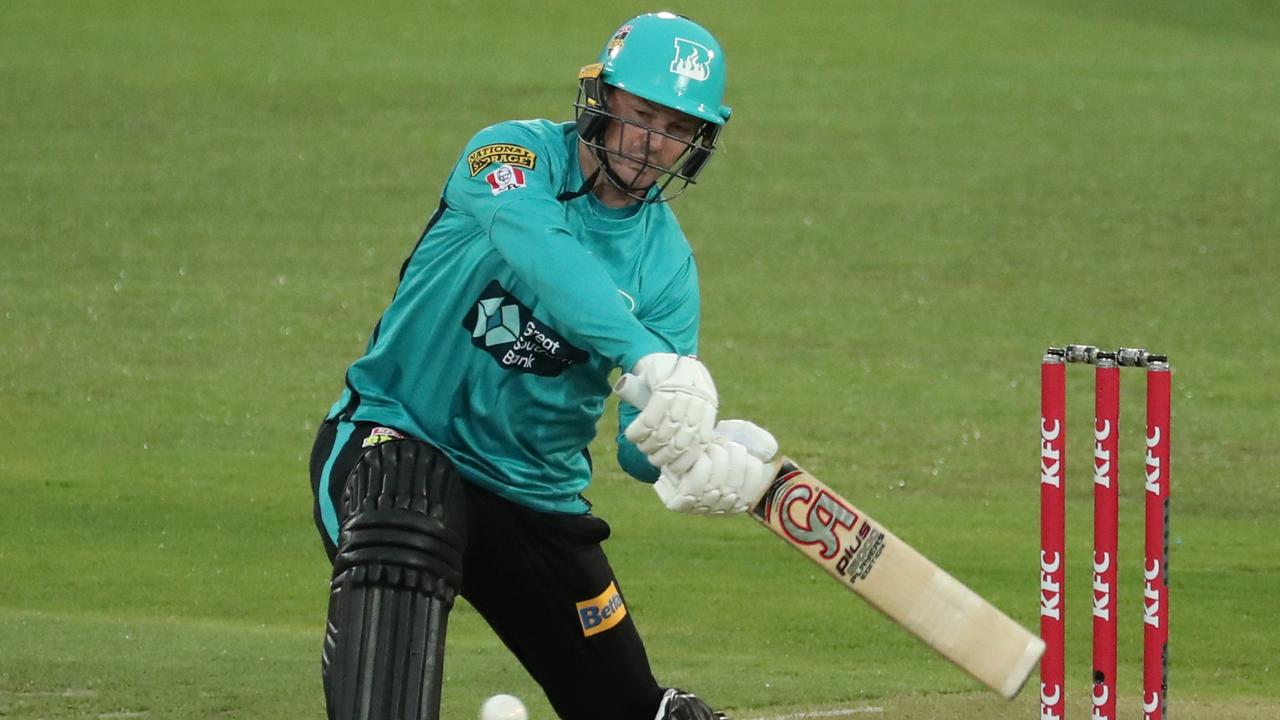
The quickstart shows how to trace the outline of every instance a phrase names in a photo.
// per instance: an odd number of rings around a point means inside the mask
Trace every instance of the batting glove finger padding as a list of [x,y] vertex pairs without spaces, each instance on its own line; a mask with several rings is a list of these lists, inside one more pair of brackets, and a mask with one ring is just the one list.
[[702,450],[712,436],[718,399],[714,383],[704,365],[695,358],[667,353],[654,353],[641,358],[631,372],[651,392],[638,417],[625,429],[625,436],[641,450],[655,467],[674,463],[683,468],[690,466],[697,455],[689,452]]
[[699,459],[703,457],[705,451],[707,446],[701,443],[695,443],[673,459],[661,466],[666,468],[672,473],[676,475],[682,475],[690,470]]

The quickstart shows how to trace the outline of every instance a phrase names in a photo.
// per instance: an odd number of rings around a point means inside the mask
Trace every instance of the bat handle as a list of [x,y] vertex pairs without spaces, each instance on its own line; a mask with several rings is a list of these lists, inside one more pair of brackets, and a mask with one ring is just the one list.
[[651,394],[651,390],[640,377],[629,373],[623,373],[613,386],[613,390],[621,399],[641,410],[647,403]]

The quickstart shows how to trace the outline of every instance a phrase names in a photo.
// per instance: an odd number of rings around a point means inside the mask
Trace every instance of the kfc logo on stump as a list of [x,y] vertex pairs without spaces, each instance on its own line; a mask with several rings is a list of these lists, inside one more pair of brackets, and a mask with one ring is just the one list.
[[525,172],[519,168],[504,164],[486,175],[485,180],[490,186],[492,194],[496,196],[506,191],[526,187]]

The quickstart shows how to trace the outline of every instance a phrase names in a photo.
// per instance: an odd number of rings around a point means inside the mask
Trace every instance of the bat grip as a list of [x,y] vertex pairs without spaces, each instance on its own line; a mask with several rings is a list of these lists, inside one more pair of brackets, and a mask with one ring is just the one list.
[[651,390],[640,377],[629,373],[623,373],[614,385],[613,390],[621,399],[641,410],[647,403],[651,394]]

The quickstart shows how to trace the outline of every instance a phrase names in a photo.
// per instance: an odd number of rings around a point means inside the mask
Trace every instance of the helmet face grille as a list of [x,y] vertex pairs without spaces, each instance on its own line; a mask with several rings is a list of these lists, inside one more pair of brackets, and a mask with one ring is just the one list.
[[[696,180],[714,151],[720,127],[703,121],[691,139],[682,138],[616,115],[608,109],[602,83],[596,78],[580,79],[578,96],[575,104],[575,118],[579,139],[593,151],[608,181],[631,198],[644,202],[667,202],[684,193]],[[621,131],[628,129],[645,134],[645,147],[649,148],[655,135],[684,146],[669,168],[653,162],[650,152],[640,157],[621,148],[622,131],[618,133],[618,146],[608,146],[605,137],[610,123],[617,123]],[[628,180],[614,168],[612,161],[615,157],[639,165]],[[649,169],[657,170],[658,177],[651,185],[638,185],[637,180]]]
[[[616,29],[594,62],[579,71],[579,91],[574,107],[578,137],[593,153],[606,179],[630,198],[646,202],[663,202],[676,198],[694,183],[714,151],[721,130],[731,113],[723,103],[726,75],[725,56],[718,42],[706,29],[686,17],[665,11],[635,16]],[[607,101],[610,87],[693,118],[699,124],[691,137],[678,137],[612,111]],[[651,150],[657,137],[664,146],[673,143],[684,146],[668,168],[657,163]],[[635,140],[638,132],[643,134],[643,153],[638,155],[636,142],[626,142],[631,151],[624,150],[623,136]],[[656,176],[655,181],[641,185],[637,183],[643,175]],[[612,129],[617,131],[616,148],[606,138]],[[624,178],[617,168],[625,163],[630,179]]]

